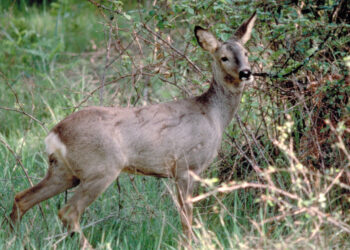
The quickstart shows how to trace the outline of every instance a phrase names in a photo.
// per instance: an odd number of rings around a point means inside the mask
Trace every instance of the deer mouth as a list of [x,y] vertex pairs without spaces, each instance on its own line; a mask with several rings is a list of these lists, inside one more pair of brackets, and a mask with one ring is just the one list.
[[224,78],[225,82],[226,82],[235,86],[238,87],[241,81],[237,78],[235,78],[229,74],[226,74]]

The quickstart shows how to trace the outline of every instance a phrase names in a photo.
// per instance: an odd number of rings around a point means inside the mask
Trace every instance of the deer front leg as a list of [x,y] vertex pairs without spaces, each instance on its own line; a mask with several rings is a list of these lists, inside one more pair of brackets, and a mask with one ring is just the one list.
[[189,175],[187,175],[187,176],[179,178],[176,181],[176,186],[178,195],[179,209],[180,217],[182,225],[184,235],[186,236],[188,244],[189,243],[190,244],[192,237],[193,234],[192,229],[192,225],[193,207],[192,203],[188,202],[188,197],[192,196],[193,190],[193,178]]

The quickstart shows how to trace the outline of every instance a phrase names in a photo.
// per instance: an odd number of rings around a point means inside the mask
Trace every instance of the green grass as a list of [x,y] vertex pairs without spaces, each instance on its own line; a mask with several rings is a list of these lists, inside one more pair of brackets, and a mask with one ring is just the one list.
[[[15,193],[30,186],[25,170],[35,184],[46,174],[47,164],[43,141],[49,129],[68,114],[87,97],[87,101],[82,106],[99,105],[98,91],[89,96],[99,85],[105,62],[108,34],[106,27],[107,20],[102,18],[98,9],[87,2],[61,0],[45,6],[28,6],[24,4],[19,7],[9,8],[7,1],[0,9],[0,118],[0,249],[53,249],[78,249],[78,237],[65,237],[65,231],[56,213],[65,203],[65,193],[41,203],[43,215],[37,206],[26,213],[16,232],[10,232],[7,223]],[[194,204],[194,231],[199,241],[192,244],[195,249],[243,249],[258,248],[271,249],[275,248],[292,249],[344,249],[350,246],[349,234],[323,219],[307,212],[300,215],[287,215],[284,219],[263,224],[258,222],[276,217],[285,211],[311,207],[308,202],[333,218],[348,223],[346,212],[349,206],[344,190],[332,189],[327,197],[327,205],[324,210],[318,201],[320,192],[316,187],[309,195],[304,195],[302,173],[289,170],[296,165],[269,141],[262,141],[264,153],[273,159],[273,166],[282,171],[270,174],[274,183],[287,192],[300,195],[304,200],[298,202],[278,195],[274,191],[262,189],[241,189],[225,194],[218,193]],[[81,221],[85,234],[93,245],[100,249],[179,249],[182,235],[180,219],[175,207],[173,197],[173,181],[139,176],[132,177],[123,173],[116,182],[85,211]],[[151,96],[146,102],[159,102],[181,96],[179,89],[160,81],[159,76],[168,79],[159,72],[148,78],[142,78],[135,84],[128,79],[106,86],[104,94],[104,103],[111,105],[142,105],[145,91]],[[222,169],[236,170],[231,179],[238,181],[246,180],[253,183],[266,183],[266,177],[255,173],[242,155],[233,153],[232,138],[245,147],[245,139],[235,122],[229,127],[218,159],[205,174],[211,178],[222,178]],[[249,90],[242,100],[241,115],[250,126],[261,129],[261,112],[266,112],[269,125],[275,122],[285,113],[267,96],[260,97],[255,90]],[[189,72],[187,61],[180,57],[174,69],[179,86],[192,93],[197,93],[206,87],[198,83],[204,78]],[[134,70],[132,60],[141,61],[136,45],[106,72],[106,83]],[[193,35],[181,26],[178,30],[185,35],[173,38],[178,42],[173,46],[186,50],[180,40],[187,39],[190,59],[204,68],[209,59],[193,48]],[[138,28],[138,12],[127,12],[134,18],[135,24],[122,16],[115,17],[121,29],[118,34],[125,40],[124,47],[132,36],[130,32],[122,30],[132,26]],[[149,63],[153,69],[159,66],[152,56],[154,45],[145,42],[145,53],[143,63]],[[265,171],[269,166],[252,141],[257,163]],[[212,190],[218,187],[200,184],[197,195]],[[197,21],[201,16],[191,16],[190,21]],[[204,22],[213,17],[202,14]],[[176,31],[164,28],[163,34]],[[321,186],[330,183],[321,178]],[[174,56],[164,49],[164,56]],[[146,32],[145,38],[152,39]],[[115,50],[112,58],[119,53]],[[73,194],[69,190],[68,197]]]
[[[105,248],[109,245],[113,248],[118,247],[125,249],[136,249],[140,247],[150,249],[155,248],[160,240],[162,245],[175,246],[177,239],[174,235],[177,235],[180,227],[175,208],[171,199],[167,194],[160,197],[159,191],[164,187],[160,180],[139,178],[135,179],[135,184],[141,194],[140,196],[133,192],[133,188],[130,184],[128,176],[120,176],[119,181],[122,188],[120,194],[115,184],[113,185],[87,209],[81,221],[82,226],[88,225],[84,232],[93,245]],[[16,243],[20,245],[21,239],[28,238],[28,245],[35,249],[50,248],[56,241],[60,239],[58,235],[64,232],[60,222],[56,216],[58,208],[63,206],[64,202],[64,193],[47,201],[42,203],[45,216],[45,221],[37,208],[33,209],[26,214],[16,234],[19,235],[14,243],[8,246],[15,247]],[[59,245],[75,249],[78,239],[69,237]],[[21,185],[13,184],[21,190]],[[158,237],[163,229],[162,238]],[[12,197],[5,197],[10,200]],[[50,226],[48,230],[46,224]],[[35,218],[34,222],[30,221]]]

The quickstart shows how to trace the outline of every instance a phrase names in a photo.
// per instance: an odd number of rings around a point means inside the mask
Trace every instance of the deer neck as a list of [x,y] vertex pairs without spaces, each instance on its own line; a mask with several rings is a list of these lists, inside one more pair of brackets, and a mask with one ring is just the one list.
[[217,121],[222,133],[229,124],[233,118],[239,106],[241,99],[243,91],[243,86],[236,88],[232,91],[222,86],[225,86],[223,73],[216,70],[214,65],[213,78],[211,84],[208,90],[196,99],[200,102],[208,109],[209,113],[213,120]]

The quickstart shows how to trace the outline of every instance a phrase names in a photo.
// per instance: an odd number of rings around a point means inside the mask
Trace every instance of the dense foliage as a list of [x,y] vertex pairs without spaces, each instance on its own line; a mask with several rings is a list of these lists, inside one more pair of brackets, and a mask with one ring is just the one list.
[[[3,1],[0,7],[0,179],[0,207],[1,215],[0,248],[76,248],[76,238],[67,238],[59,221],[54,215],[65,200],[64,194],[51,199],[26,214],[19,228],[13,233],[8,232],[7,225],[14,194],[36,182],[45,174],[47,166],[43,140],[48,130],[63,117],[87,105],[138,106],[197,95],[206,89],[211,78],[210,58],[196,43],[193,33],[194,25],[207,27],[223,40],[227,39],[238,25],[256,10],[259,17],[251,39],[247,46],[256,81],[246,88],[239,113],[225,133],[224,141],[218,157],[200,182],[195,210],[197,240],[192,243],[195,248],[323,248],[334,247],[340,249],[349,248],[350,218],[348,213],[350,204],[350,35],[350,3],[344,0],[288,1],[203,0],[126,2],[90,0],[24,1]],[[94,245],[103,248],[143,249],[176,248],[180,243],[181,225],[172,200],[174,195],[172,181],[124,175],[99,200],[89,207],[83,218],[84,231]]]

